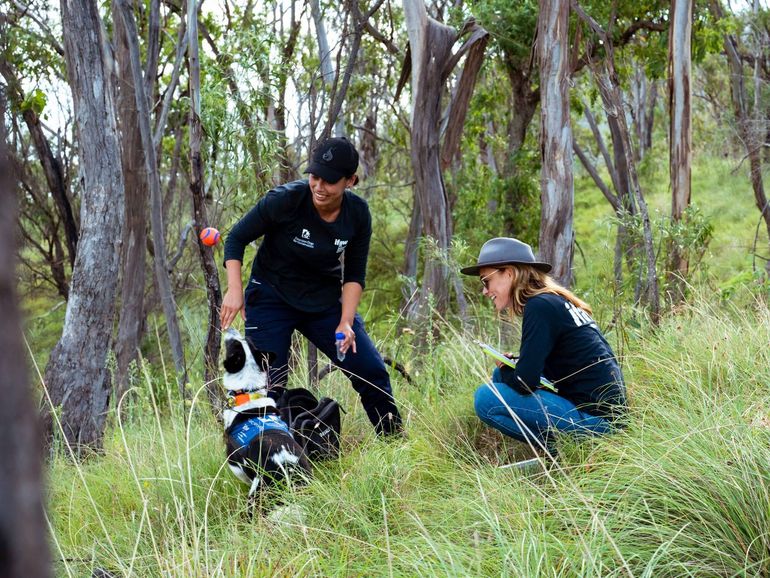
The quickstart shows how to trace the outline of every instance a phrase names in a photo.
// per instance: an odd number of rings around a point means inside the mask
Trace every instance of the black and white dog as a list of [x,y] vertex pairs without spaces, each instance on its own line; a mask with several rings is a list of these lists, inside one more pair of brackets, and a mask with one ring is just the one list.
[[268,396],[268,376],[267,369],[274,354],[259,351],[236,330],[229,328],[224,333],[225,356],[224,365],[224,383],[228,396],[228,406],[224,412],[224,422],[228,465],[239,479],[250,486],[249,497],[254,498],[262,488],[284,480],[290,483],[300,483],[310,476],[311,467],[300,446],[294,439],[288,425],[280,418],[275,400]]

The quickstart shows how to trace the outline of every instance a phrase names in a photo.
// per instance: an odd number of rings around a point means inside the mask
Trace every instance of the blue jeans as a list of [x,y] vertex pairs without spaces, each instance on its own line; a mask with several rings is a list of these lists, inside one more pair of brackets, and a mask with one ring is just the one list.
[[348,376],[354,389],[358,393],[368,417],[379,433],[389,434],[400,430],[401,419],[393,397],[389,376],[385,364],[365,330],[362,318],[356,314],[352,328],[356,336],[356,353],[349,349],[343,361],[338,361],[336,356],[335,331],[341,318],[341,303],[336,304],[323,312],[312,313],[301,311],[287,304],[267,281],[251,278],[245,292],[246,322],[246,335],[258,350],[275,353],[275,357],[270,366],[269,378],[273,395],[279,395],[288,380],[288,357],[293,331],[298,330]]
[[522,394],[502,382],[500,372],[497,368],[492,375],[491,383],[485,383],[476,390],[474,404],[477,415],[486,424],[518,440],[530,443],[539,448],[547,448],[552,452],[555,433],[564,432],[587,435],[601,435],[611,431],[612,425],[610,421],[602,417],[592,415],[579,409],[570,401],[550,391],[539,389],[531,394]]

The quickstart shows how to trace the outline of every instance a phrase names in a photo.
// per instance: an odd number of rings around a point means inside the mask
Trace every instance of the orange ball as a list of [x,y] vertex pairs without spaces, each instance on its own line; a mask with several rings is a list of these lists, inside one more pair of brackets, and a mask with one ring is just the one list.
[[220,232],[215,228],[211,227],[207,227],[202,230],[200,234],[200,239],[203,244],[207,246],[213,246],[217,244],[220,238]]

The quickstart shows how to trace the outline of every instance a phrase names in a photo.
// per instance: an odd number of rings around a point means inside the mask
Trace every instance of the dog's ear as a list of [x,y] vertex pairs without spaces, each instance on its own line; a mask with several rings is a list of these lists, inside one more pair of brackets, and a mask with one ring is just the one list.
[[272,352],[264,351],[257,348],[249,338],[246,338],[246,342],[257,364],[262,370],[267,372],[271,363],[275,360],[276,354]]
[[273,362],[276,356],[273,352],[267,352],[259,350],[252,348],[252,353],[257,364],[263,371],[267,372],[271,363]]
[[242,370],[246,361],[246,355],[244,349],[244,344],[238,340],[228,340],[226,343],[226,355],[223,364],[225,371],[231,374],[236,374]]

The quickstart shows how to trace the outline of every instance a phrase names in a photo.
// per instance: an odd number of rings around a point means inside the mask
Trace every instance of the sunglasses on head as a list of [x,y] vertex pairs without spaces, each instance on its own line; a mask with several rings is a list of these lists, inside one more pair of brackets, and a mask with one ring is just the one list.
[[488,279],[497,273],[501,271],[501,269],[495,269],[494,271],[487,275],[480,278],[480,280],[482,284],[484,289],[488,289]]

